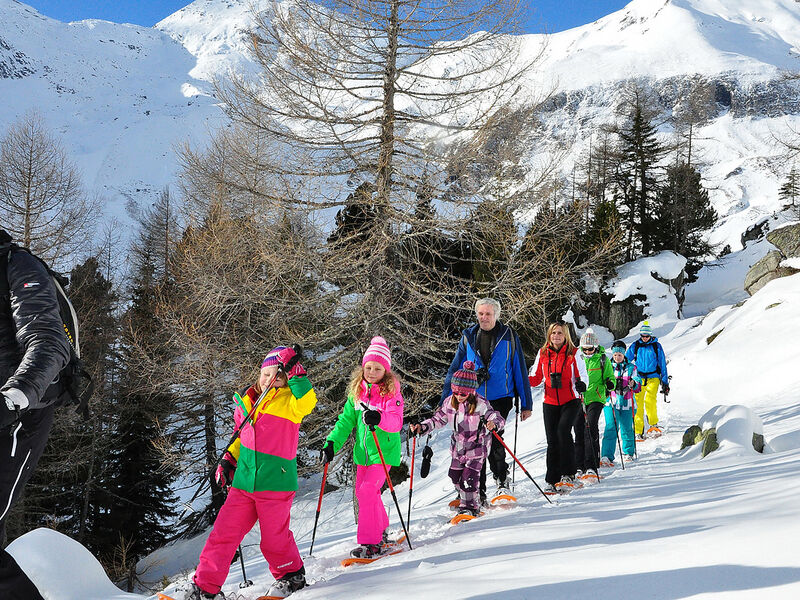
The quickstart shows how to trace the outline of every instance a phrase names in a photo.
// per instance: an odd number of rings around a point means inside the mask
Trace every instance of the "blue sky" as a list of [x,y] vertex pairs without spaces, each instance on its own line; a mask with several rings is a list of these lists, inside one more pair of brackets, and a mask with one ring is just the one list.
[[[188,4],[192,0],[109,0],[105,1],[91,0],[21,0],[46,15],[65,22],[93,18],[150,26]],[[538,33],[543,31],[554,32],[589,23],[621,8],[627,4],[629,0],[529,0],[534,9],[527,23],[527,31]]]

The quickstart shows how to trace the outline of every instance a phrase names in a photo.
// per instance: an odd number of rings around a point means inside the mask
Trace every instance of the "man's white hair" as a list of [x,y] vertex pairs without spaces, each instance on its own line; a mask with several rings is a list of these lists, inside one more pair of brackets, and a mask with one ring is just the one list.
[[501,306],[500,302],[493,298],[487,297],[476,300],[474,309],[477,314],[478,309],[480,306],[489,305],[493,307],[495,320],[499,318],[501,311]]

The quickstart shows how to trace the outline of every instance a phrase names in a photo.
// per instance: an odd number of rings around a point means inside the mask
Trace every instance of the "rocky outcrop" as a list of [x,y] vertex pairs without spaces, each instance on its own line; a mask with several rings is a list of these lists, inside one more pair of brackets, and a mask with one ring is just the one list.
[[643,320],[644,316],[644,310],[643,303],[646,299],[646,296],[636,294],[629,297],[622,301],[614,302],[610,304],[608,311],[608,322],[607,327],[617,338],[621,338],[627,335],[632,328]]
[[767,234],[767,240],[775,246],[782,253],[784,257],[789,258],[800,257],[800,223],[789,225],[772,231]]
[[23,52],[13,49],[10,44],[0,37],[0,79],[20,79],[32,75],[35,71],[29,58]]
[[800,223],[787,226],[771,231],[767,235],[767,240],[779,249],[772,251],[752,266],[745,277],[744,288],[750,295],[754,294],[770,281],[780,277],[792,275],[800,271],[791,267],[781,266],[781,262],[787,258],[800,257]]

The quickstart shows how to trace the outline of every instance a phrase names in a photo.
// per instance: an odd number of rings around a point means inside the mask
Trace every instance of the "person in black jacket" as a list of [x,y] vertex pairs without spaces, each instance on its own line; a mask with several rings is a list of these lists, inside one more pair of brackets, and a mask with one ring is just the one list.
[[[69,359],[69,347],[60,315],[55,286],[43,263],[30,253],[11,244],[11,236],[0,228],[0,278],[0,327],[0,549],[6,546],[6,521],[9,511],[21,494],[43,452],[53,422],[57,390],[52,384]],[[33,600],[41,597],[6,550],[0,550],[0,598]]]

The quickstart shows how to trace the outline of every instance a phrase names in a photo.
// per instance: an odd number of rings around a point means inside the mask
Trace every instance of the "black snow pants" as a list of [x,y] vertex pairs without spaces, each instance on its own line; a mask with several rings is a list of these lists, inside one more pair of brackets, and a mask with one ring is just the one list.
[[575,462],[575,447],[572,435],[572,430],[575,420],[576,414],[579,409],[579,399],[574,399],[562,405],[555,405],[543,403],[543,410],[544,424],[547,443],[546,465],[547,469],[545,479],[547,483],[554,484],[560,481],[563,475],[574,476],[576,471]]
[[[492,434],[490,448],[487,460],[482,467],[480,479],[480,494],[482,501],[486,496],[486,476],[487,478],[486,465],[487,461],[494,478],[500,482],[506,480],[508,473],[508,465],[506,462],[506,451],[502,444]],[[492,408],[500,413],[505,421],[514,406],[514,397],[507,397],[490,401]],[[502,429],[497,432],[500,437],[503,437],[504,429]]]
[[[600,416],[603,410],[604,404],[600,402],[591,402],[586,407],[586,419],[580,406],[574,423],[575,439],[575,461],[577,469],[584,471],[598,468],[600,452],[599,431],[598,425]],[[586,425],[587,419],[589,424],[588,431]]]

